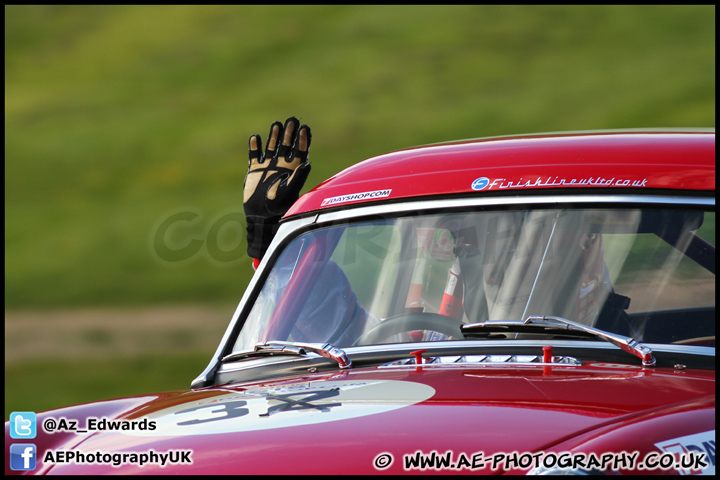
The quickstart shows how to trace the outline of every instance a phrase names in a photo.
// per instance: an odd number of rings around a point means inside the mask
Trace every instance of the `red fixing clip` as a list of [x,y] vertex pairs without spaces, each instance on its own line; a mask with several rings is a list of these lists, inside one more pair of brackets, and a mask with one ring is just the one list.
[[552,363],[552,353],[553,347],[551,346],[544,346],[542,347],[543,353],[543,363]]
[[427,350],[419,350],[411,352],[410,353],[410,354],[415,356],[417,365],[421,365],[423,363],[422,360],[422,354],[427,352],[425,351]]

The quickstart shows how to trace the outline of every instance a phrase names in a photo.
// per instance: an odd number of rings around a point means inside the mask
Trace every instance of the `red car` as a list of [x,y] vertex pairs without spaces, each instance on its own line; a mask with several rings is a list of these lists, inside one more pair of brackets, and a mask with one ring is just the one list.
[[460,473],[505,474],[579,473],[714,474],[715,468],[715,131],[614,131],[491,138],[414,148],[372,158],[344,170],[301,197],[287,213],[207,368],[193,382],[190,390],[111,400],[38,413],[20,412],[6,424],[6,473],[96,474],[101,473],[270,474]]

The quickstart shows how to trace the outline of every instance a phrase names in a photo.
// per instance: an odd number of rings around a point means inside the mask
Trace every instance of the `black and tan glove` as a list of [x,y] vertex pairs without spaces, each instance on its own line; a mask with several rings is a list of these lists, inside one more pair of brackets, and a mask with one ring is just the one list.
[[[311,129],[306,125],[299,126],[299,122],[294,116],[286,120],[284,127],[280,122],[274,122],[271,127],[265,153],[261,156],[262,142],[260,135],[256,134],[251,136],[249,142],[249,170],[244,183],[244,193],[243,198],[247,224],[248,255],[253,258],[261,260],[279,227],[278,222],[297,199],[310,171],[308,157],[311,140]],[[279,138],[283,142],[278,145]]]

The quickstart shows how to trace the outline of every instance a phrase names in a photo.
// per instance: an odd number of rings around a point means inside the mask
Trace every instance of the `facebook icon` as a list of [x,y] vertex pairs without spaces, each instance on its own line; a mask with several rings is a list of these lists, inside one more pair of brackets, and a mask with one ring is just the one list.
[[10,466],[11,470],[22,471],[28,471],[36,469],[36,455],[37,447],[33,444],[10,444]]

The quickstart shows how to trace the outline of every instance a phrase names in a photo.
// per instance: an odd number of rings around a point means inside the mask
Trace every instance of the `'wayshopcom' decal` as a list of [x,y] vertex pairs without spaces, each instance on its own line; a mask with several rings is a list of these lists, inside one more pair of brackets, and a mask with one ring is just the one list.
[[335,197],[327,198],[322,201],[321,206],[329,206],[353,201],[382,198],[390,196],[392,189],[388,189],[384,190],[381,190],[344,195]]

